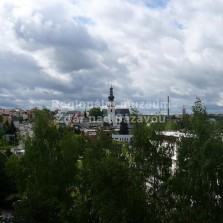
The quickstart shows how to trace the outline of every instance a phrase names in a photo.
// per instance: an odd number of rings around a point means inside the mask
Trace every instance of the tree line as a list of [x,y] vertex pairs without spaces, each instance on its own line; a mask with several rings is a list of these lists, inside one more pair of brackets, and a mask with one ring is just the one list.
[[[1,199],[6,199],[14,197],[14,223],[21,223],[83,223],[87,222],[98,223],[188,223],[217,223],[223,222],[223,157],[222,122],[210,122],[206,109],[198,98],[193,107],[193,113],[184,120],[185,137],[178,139],[171,137],[167,138],[159,134],[159,132],[144,122],[134,124],[132,145],[130,146],[113,141],[108,135],[98,130],[99,140],[92,141],[68,128],[62,128],[58,126],[50,112],[45,109],[37,112],[33,126],[34,134],[32,138],[27,137],[25,141],[25,156],[17,157],[2,150],[0,158],[4,156],[4,162],[0,160],[0,177],[4,176],[9,180],[8,185],[14,186],[9,192],[1,179]],[[172,158],[175,144],[177,144],[177,168],[172,171]],[[168,142],[165,146],[164,141]]]

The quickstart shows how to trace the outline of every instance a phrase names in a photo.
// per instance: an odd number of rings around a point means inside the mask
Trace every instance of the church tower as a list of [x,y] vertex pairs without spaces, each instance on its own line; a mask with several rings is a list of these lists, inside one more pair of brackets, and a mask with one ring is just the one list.
[[115,104],[114,100],[113,89],[111,85],[110,90],[110,95],[108,97],[107,109],[108,119],[109,124],[111,124],[111,126],[116,126],[115,108]]

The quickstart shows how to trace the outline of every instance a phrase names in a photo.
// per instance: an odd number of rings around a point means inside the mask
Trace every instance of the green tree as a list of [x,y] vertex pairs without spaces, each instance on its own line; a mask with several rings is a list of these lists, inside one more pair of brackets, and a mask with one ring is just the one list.
[[89,112],[89,117],[93,117],[96,121],[98,118],[98,117],[102,117],[102,112],[100,108],[101,107],[94,107],[90,109]]
[[4,122],[3,121],[3,117],[4,116],[0,115],[0,123]]
[[0,152],[0,184],[0,206],[3,207],[7,204],[7,201],[6,201],[8,197],[11,193],[10,187],[11,188],[9,176],[8,178],[5,168],[5,164],[7,160],[7,155],[2,152]]
[[187,135],[180,140],[178,155],[178,168],[172,182],[172,188],[176,202],[175,211],[173,211],[173,222],[198,222],[217,223],[223,221],[222,199],[223,195],[222,191],[223,187],[223,144],[221,136],[221,133],[215,124],[210,122],[205,108],[199,98],[197,98],[193,107],[193,113],[191,117],[185,124],[187,132]]
[[6,139],[4,132],[0,129],[0,153],[2,149],[4,151],[7,149],[9,149],[9,145],[7,140]]
[[165,129],[166,127],[166,123],[152,122],[148,124],[150,125],[149,126],[151,131],[155,131],[159,132],[167,130]]
[[6,134],[14,135],[16,132],[16,126],[15,128],[14,124],[12,120],[7,126],[6,130]]
[[[83,157],[83,166],[81,174],[83,184],[81,189],[82,198],[79,208],[83,211],[83,207],[88,208],[88,219],[86,219],[86,214],[80,210],[78,213],[82,213],[77,222],[95,222],[110,223],[121,222],[125,223],[136,222],[147,222],[146,215],[146,201],[144,191],[141,187],[139,176],[132,161],[130,151],[128,147],[124,147],[120,144],[112,142],[110,138],[103,133],[100,133],[100,138],[87,149]],[[85,220],[83,217],[84,213]]]
[[21,200],[16,203],[15,212],[15,222],[37,222],[41,223],[48,222],[68,222],[74,205],[73,201],[72,192],[75,188],[76,182],[75,178],[77,173],[77,161],[79,157],[80,150],[85,142],[83,138],[70,131],[65,128],[62,130],[57,128],[54,119],[48,110],[39,111],[37,110],[33,127],[34,135],[32,138],[28,138],[25,143],[25,155],[21,159],[20,166],[17,177],[17,182]]
[[7,122],[9,123],[6,122],[5,134],[8,134],[9,136],[8,141],[9,139],[9,144],[11,145],[15,145],[14,146],[17,144],[17,140],[16,127],[14,125],[13,121],[9,122],[11,123]]
[[11,158],[13,156],[8,148],[8,144],[5,138],[4,133],[1,137],[0,135],[0,183],[0,207],[7,208],[12,208],[11,206],[14,200],[15,194],[17,193],[16,186],[15,177],[14,175],[10,175],[7,170],[7,164],[8,162]]
[[129,129],[128,124],[125,118],[122,118],[122,121],[120,123],[120,127],[119,134],[124,135],[128,135],[129,133]]
[[174,131],[175,129],[175,131],[180,129],[180,124],[176,122],[170,121],[168,121],[165,126],[165,130]]
[[171,143],[164,146],[164,138],[156,132],[144,122],[142,123],[135,123],[133,130],[133,146],[132,148],[134,156],[136,166],[141,176],[141,183],[145,189],[146,195],[146,199],[148,203],[148,210],[147,214],[149,218],[149,222],[168,222],[169,218],[169,210],[171,209],[173,201],[167,185],[169,180],[171,176],[171,168],[172,162],[171,158],[173,154],[173,148]]
[[7,118],[6,120],[3,124],[3,130],[4,134],[8,131],[10,123],[9,122]]

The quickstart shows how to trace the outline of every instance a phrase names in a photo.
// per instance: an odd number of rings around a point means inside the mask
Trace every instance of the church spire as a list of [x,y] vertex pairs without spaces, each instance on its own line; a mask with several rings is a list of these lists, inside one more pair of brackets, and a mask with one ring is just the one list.
[[107,109],[108,119],[108,123],[112,126],[116,126],[115,108],[115,105],[113,92],[113,88],[111,85],[110,89],[110,93],[108,97]]
[[113,88],[111,85],[110,90],[110,95],[108,97],[109,101],[114,101]]

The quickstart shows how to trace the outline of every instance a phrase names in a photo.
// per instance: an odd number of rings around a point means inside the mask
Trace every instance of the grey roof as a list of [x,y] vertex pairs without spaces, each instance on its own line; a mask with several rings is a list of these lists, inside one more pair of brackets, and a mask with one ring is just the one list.
[[67,111],[66,114],[76,114],[81,111]]
[[[127,108],[116,108],[115,111],[115,115],[128,116],[130,116],[130,110]],[[103,116],[107,116],[107,109],[102,109]]]
[[130,116],[130,112],[129,109],[125,108],[118,108],[116,109],[115,110],[115,114],[118,115],[126,116]]

